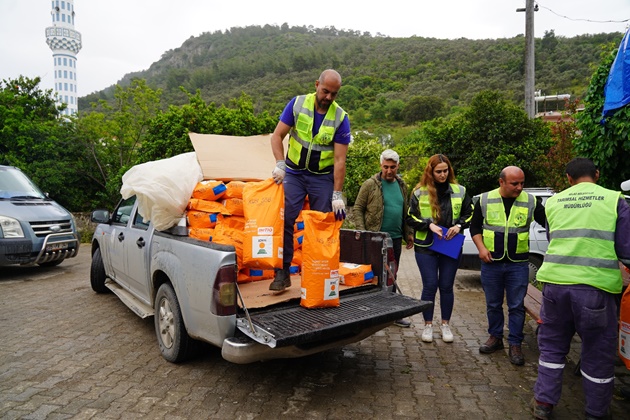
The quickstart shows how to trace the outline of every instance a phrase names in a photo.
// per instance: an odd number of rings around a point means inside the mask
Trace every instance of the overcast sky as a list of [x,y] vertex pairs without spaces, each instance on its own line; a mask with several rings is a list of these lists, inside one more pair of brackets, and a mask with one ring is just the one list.
[[[525,13],[517,13],[516,9],[525,7],[526,0],[387,0],[383,1],[339,0],[328,3],[300,2],[285,0],[74,0],[75,27],[82,35],[83,48],[78,55],[78,94],[83,96],[115,84],[127,73],[145,70],[166,51],[180,47],[185,40],[202,33],[252,25],[278,25],[327,27],[400,37],[418,36],[448,39],[467,38],[471,39],[506,38],[525,33]],[[53,85],[53,65],[52,54],[45,41],[45,28],[51,25],[51,0],[0,0],[0,79],[41,76],[43,89],[51,89]],[[539,0],[539,11],[535,13],[535,36],[540,39],[546,31],[554,30],[557,37],[607,32],[626,32],[630,19],[630,0]]]

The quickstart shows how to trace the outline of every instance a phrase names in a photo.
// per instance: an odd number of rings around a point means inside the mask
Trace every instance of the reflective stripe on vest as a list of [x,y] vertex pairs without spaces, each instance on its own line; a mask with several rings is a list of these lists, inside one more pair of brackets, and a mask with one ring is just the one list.
[[593,183],[583,182],[547,199],[546,207],[550,236],[550,241],[543,265],[536,276],[540,281],[558,284],[587,284],[610,293],[621,293],[622,281],[614,245],[617,216],[617,207],[620,193],[599,186]]
[[[453,221],[459,220],[463,201],[466,191],[465,187],[457,184],[450,184],[452,192],[451,197],[451,216]],[[421,218],[425,215],[434,223],[432,216],[432,211],[429,199],[428,190],[424,187],[420,187],[414,191],[414,194],[418,200],[419,205],[418,206]],[[426,231],[415,231],[415,237],[414,244],[420,246],[429,247],[433,242],[433,235],[428,235],[428,230]]]
[[527,261],[529,257],[529,228],[532,221],[536,202],[535,197],[523,191],[515,200],[510,211],[510,216],[506,220],[505,208],[498,188],[489,192],[482,194],[479,200],[483,217],[483,243],[491,253],[493,259],[501,259],[507,257],[510,261],[517,262]]
[[334,165],[334,135],[346,116],[345,111],[334,102],[330,106],[322,122],[317,135],[313,137],[313,130],[315,107],[315,93],[298,96],[293,107],[294,125],[291,129],[287,157],[287,163],[290,168],[298,170],[308,170],[314,173],[330,173]]

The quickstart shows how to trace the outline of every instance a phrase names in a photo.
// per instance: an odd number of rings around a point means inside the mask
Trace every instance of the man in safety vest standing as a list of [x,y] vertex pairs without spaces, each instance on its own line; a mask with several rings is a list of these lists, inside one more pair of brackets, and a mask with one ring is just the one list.
[[[345,219],[345,204],[342,197],[342,189],[345,177],[347,149],[351,139],[349,119],[347,114],[335,101],[341,87],[341,77],[337,71],[330,69],[323,71],[315,84],[316,91],[310,94],[297,96],[287,104],[271,137],[271,148],[277,164],[272,173],[275,183],[283,183],[285,197],[283,259],[283,268],[276,271],[275,277],[269,289],[273,291],[281,291],[291,286],[289,269],[293,256],[293,237],[295,220],[302,209],[307,195],[310,209],[323,212],[333,211],[338,220]],[[284,154],[283,139],[290,133],[287,155]]]
[[523,190],[525,178],[524,172],[516,166],[508,166],[501,171],[499,178],[499,188],[482,194],[474,210],[470,227],[470,234],[478,250],[481,261],[481,281],[485,296],[490,338],[479,349],[480,353],[488,354],[504,348],[503,337],[504,318],[503,309],[504,295],[508,305],[508,338],[510,363],[523,366],[524,360],[521,345],[524,338],[523,329],[525,321],[524,299],[526,295],[529,281],[529,229],[533,220],[544,226],[546,222],[544,208],[540,202]]
[[618,261],[627,262],[630,258],[630,208],[620,193],[597,186],[599,172],[591,160],[584,158],[574,158],[566,167],[567,177],[571,187],[549,198],[546,207],[550,243],[542,266],[536,279],[544,284],[538,340],[540,355],[537,380],[534,387],[533,413],[536,418],[550,418],[553,407],[560,401],[563,370],[572,338],[577,331],[581,339],[581,371],[585,396],[586,418],[606,418],[613,395],[614,383],[614,365],[617,357],[618,319],[616,295],[622,291],[622,279]]

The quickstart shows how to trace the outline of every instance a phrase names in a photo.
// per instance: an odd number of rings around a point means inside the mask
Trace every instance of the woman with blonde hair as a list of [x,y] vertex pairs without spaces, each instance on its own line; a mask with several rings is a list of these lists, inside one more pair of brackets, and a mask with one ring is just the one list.
[[[453,288],[455,277],[459,264],[459,259],[452,258],[429,249],[434,240],[449,240],[467,228],[473,211],[472,201],[466,192],[466,188],[458,184],[450,161],[444,154],[437,154],[430,157],[420,181],[416,186],[411,196],[409,211],[406,220],[407,224],[414,229],[414,246],[416,262],[419,268],[423,284],[421,299],[435,302],[436,295],[439,289],[440,297],[441,321],[440,329],[442,340],[446,342],[453,342],[453,336],[449,324],[454,304],[454,293]],[[421,341],[433,342],[433,322],[434,308],[423,312],[425,323]],[[449,229],[444,234],[442,227]]]

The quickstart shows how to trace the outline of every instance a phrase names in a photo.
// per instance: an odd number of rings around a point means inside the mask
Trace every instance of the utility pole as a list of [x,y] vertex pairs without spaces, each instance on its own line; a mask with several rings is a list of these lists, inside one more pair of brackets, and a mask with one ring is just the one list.
[[526,41],[525,56],[525,110],[530,118],[534,118],[535,114],[534,82],[535,80],[535,49],[534,26],[534,12],[538,10],[538,6],[536,5],[534,0],[526,0],[526,5],[525,9],[520,8],[515,10],[518,12],[525,12],[526,18],[526,30],[525,37]]

